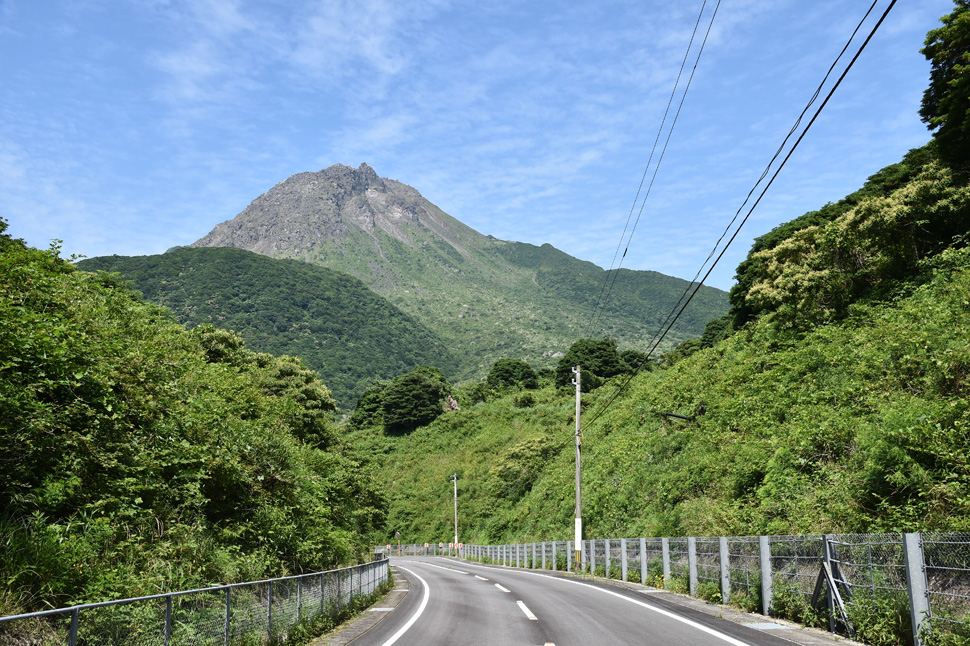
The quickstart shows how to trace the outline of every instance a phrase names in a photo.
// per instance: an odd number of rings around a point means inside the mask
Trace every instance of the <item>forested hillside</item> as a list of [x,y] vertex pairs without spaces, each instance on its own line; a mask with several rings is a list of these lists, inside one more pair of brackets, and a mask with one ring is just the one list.
[[[929,160],[923,170],[888,194],[868,198],[816,230],[801,229],[779,244],[748,295],[769,308],[728,338],[661,369],[638,374],[612,404],[604,408],[628,376],[620,374],[584,397],[584,523],[589,536],[730,535],[897,530],[970,530],[970,254],[962,237],[952,238],[953,225],[968,221],[970,198],[966,177]],[[407,542],[443,541],[451,530],[449,473],[458,472],[462,541],[475,542],[562,540],[571,535],[573,508],[573,389],[548,383],[541,389],[506,388],[489,401],[467,406],[405,436],[387,433],[378,425],[353,431],[351,440],[361,455],[380,457],[391,500],[387,531],[401,531]],[[852,262],[842,266],[843,255],[830,250],[853,249]],[[854,298],[840,290],[858,280]],[[808,272],[806,258],[817,264]]]
[[168,307],[177,320],[191,328],[206,323],[238,333],[252,350],[300,357],[307,366],[318,372],[343,410],[351,410],[364,389],[374,380],[391,378],[422,364],[433,363],[449,375],[456,374],[458,363],[452,353],[434,333],[347,274],[295,260],[278,260],[234,248],[178,248],[161,255],[133,257],[110,256],[79,261],[78,267],[84,270],[118,272],[151,302]]
[[144,302],[112,276],[81,271],[59,257],[56,248],[38,252],[3,233],[8,225],[0,220],[0,557],[0,615],[321,569],[362,558],[371,540],[370,532],[383,525],[386,503],[378,488],[344,452],[331,418],[335,404],[326,386],[299,359],[252,352],[233,334],[204,324],[188,331],[163,309]]
[[[704,338],[686,343],[665,357],[658,369],[632,374],[612,345],[581,340],[573,357],[580,364],[614,365],[582,400],[584,525],[587,537],[780,534],[818,532],[925,531],[970,531],[970,98],[970,5],[961,0],[925,42],[932,71],[921,114],[934,133],[933,141],[873,175],[860,191],[796,218],[759,238],[738,270],[738,283],[731,293],[732,315],[708,325]],[[487,543],[571,538],[573,528],[573,388],[567,385],[569,365],[561,364],[555,384],[550,374],[538,384],[489,382],[461,389],[458,400],[466,405],[406,434],[389,432],[378,417],[358,417],[349,434],[358,455],[377,458],[391,498],[387,532],[400,531],[405,542],[445,541],[452,531],[450,473],[459,474],[460,541]]]

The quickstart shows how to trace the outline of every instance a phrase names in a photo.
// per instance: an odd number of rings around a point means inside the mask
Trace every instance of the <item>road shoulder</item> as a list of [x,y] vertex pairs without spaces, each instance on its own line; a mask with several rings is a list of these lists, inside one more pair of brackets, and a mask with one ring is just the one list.
[[405,574],[392,565],[391,570],[395,584],[394,589],[363,611],[357,616],[345,622],[329,633],[310,643],[309,646],[346,646],[378,624],[403,602],[410,589],[410,583]]

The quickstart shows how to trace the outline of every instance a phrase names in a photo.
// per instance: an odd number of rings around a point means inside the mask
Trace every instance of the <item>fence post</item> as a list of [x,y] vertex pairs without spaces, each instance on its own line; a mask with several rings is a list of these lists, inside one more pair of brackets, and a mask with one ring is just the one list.
[[553,540],[552,545],[552,554],[551,552],[552,560],[552,570],[555,571],[557,570],[557,542]]
[[273,583],[271,580],[268,584],[268,595],[267,618],[267,633],[269,641],[272,643],[273,639],[272,632],[272,616],[273,594]]
[[323,613],[325,608],[325,601],[326,593],[325,582],[325,578],[324,573],[321,572],[319,575],[320,583],[320,613]]
[[719,557],[722,601],[723,605],[729,603],[731,592],[730,569],[730,560],[728,542],[727,537],[719,537]]
[[605,562],[604,567],[605,577],[608,578],[610,577],[610,573],[611,557],[610,551],[611,539],[604,539],[604,560]]
[[[836,629],[836,613],[835,590],[830,590],[827,597],[829,632],[835,633]],[[835,577],[835,571],[832,566],[831,543],[832,535],[826,534],[822,536],[823,546],[823,561],[829,572],[833,574],[833,580]]]
[[71,619],[69,631],[69,646],[76,646],[77,642],[78,627],[79,621],[79,608],[73,608],[71,615]]
[[546,570],[546,542],[541,542],[541,569]]
[[231,612],[231,587],[226,586],[225,610],[224,641],[225,646],[229,646],[230,638]]
[[690,596],[695,596],[697,591],[698,583],[698,573],[696,549],[696,537],[688,537],[688,555],[689,577],[689,592]]
[[576,564],[580,571],[585,570],[589,562],[589,550],[587,550],[587,544],[591,544],[592,541],[581,540],[578,547],[580,552],[580,556],[581,562]]
[[911,620],[914,636],[914,646],[921,646],[920,634],[924,627],[924,622],[930,615],[927,580],[922,541],[922,534],[912,533],[905,533],[903,536],[907,589],[910,605]]
[[626,539],[620,539],[621,563],[621,577],[623,581],[626,581],[628,576],[628,560]]
[[589,552],[590,574],[595,576],[596,566],[596,557],[595,539],[591,539],[589,542]]
[[762,614],[769,617],[771,608],[772,596],[772,570],[771,563],[770,542],[768,536],[759,536],[759,551],[761,575],[762,601]]
[[661,539],[662,545],[662,556],[663,578],[663,588],[667,588],[671,577],[670,553],[669,538],[665,537]]
[[567,571],[573,571],[573,563],[572,563],[574,548],[573,550],[572,541],[567,540],[566,543],[567,567]]
[[169,594],[166,598],[166,609],[164,633],[164,641],[163,646],[169,646],[170,642],[172,622],[172,596]]
[[641,585],[646,585],[647,581],[648,564],[645,562],[646,544],[646,538],[639,538],[639,556],[641,580]]
[[297,579],[298,584],[297,605],[297,623],[299,624],[302,620],[302,577]]
[[537,565],[536,560],[537,562],[537,543],[533,543],[532,546],[532,569],[536,569]]

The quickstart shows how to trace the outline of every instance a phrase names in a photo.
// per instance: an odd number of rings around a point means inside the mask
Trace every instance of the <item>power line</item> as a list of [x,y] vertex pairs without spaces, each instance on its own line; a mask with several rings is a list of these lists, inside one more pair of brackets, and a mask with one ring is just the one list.
[[[685,89],[680,101],[649,185],[645,194],[631,232],[628,239],[626,235],[634,211],[638,201],[659,141],[662,134],[691,50],[708,1],[704,0],[701,7],[679,70],[651,151],[619,242],[601,288],[594,310],[582,336],[587,336],[604,309],[611,295],[620,269],[650,193],[685,100],[712,27],[720,4],[719,0],[716,5],[702,43],[697,55]],[[623,244],[626,238],[626,245],[618,266],[616,260]],[[607,292],[604,298],[603,291]],[[610,276],[612,271],[612,281]]]
[[[700,281],[692,283],[685,291],[686,299],[678,310],[676,305],[658,333],[654,338],[644,358],[604,405],[597,411],[587,423],[591,424],[601,417],[625,390],[649,359],[660,343],[685,310],[710,274],[729,248],[750,216],[810,129],[837,89],[895,5],[897,0],[892,0],[857,51],[786,155],[724,246]],[[846,50],[878,1],[874,0],[873,4],[860,22],[836,62]],[[768,173],[767,168],[738,211],[739,214],[757,187]],[[815,100],[819,93],[818,89],[796,122],[796,129],[808,108]],[[768,165],[768,169],[780,154],[780,148]],[[714,249],[709,256],[708,261],[718,249],[716,244]],[[737,218],[737,213],[728,226],[728,230]],[[790,132],[785,139],[785,143],[792,136]],[[831,71],[831,67],[825,78],[827,79]],[[703,264],[696,277],[703,269]],[[673,319],[669,320],[675,310]]]

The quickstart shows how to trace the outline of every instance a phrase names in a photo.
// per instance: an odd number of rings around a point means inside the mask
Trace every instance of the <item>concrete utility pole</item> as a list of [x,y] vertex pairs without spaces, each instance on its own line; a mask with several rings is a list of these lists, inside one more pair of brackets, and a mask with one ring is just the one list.
[[577,365],[572,368],[575,377],[572,381],[576,388],[575,436],[575,540],[574,544],[575,550],[575,563],[578,569],[581,562],[582,538],[582,512],[581,489],[581,424],[580,420],[581,408],[581,380],[580,367]]
[[458,527],[457,504],[457,473],[450,475],[450,479],[454,484],[454,548],[457,555],[458,545]]

